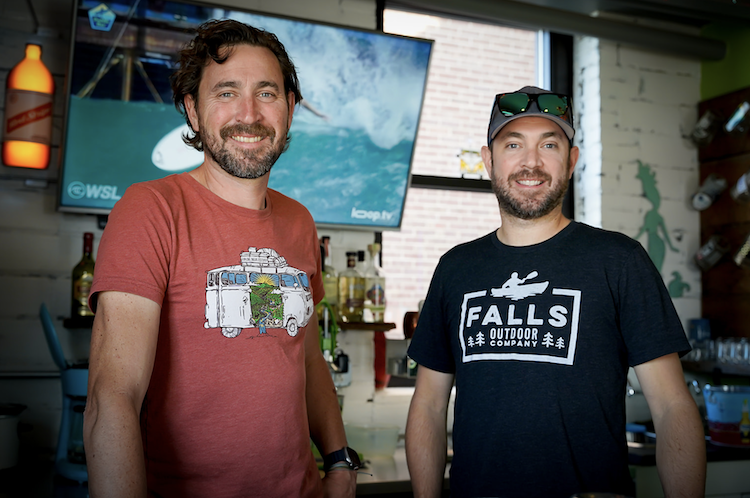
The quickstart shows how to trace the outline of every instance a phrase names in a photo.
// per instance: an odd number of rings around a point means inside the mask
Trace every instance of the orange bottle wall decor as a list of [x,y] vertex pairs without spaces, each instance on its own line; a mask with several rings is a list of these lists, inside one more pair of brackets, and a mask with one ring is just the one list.
[[8,75],[6,89],[5,118],[3,128],[2,161],[7,166],[43,169],[49,166],[53,107],[54,81],[50,72],[41,60],[41,46],[34,44],[27,44],[24,59],[15,66]]

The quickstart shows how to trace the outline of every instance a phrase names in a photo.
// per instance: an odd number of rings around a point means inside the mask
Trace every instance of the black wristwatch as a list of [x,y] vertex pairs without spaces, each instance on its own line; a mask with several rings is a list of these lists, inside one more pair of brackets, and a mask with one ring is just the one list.
[[350,469],[355,471],[361,467],[361,463],[358,455],[356,451],[349,447],[346,447],[328,454],[323,457],[324,471],[328,472],[335,463],[342,462],[347,464]]

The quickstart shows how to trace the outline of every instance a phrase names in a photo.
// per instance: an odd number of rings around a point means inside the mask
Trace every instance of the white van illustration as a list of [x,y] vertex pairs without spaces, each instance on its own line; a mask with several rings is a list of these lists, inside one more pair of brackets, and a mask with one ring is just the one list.
[[293,337],[297,335],[299,327],[304,327],[314,313],[313,299],[306,273],[287,264],[286,259],[270,248],[257,249],[251,246],[248,251],[240,253],[240,265],[222,267],[207,271],[206,302],[205,312],[206,320],[204,328],[220,328],[223,335],[229,338],[237,337],[243,328],[258,327],[261,334],[265,334],[267,328],[285,328],[288,334]]

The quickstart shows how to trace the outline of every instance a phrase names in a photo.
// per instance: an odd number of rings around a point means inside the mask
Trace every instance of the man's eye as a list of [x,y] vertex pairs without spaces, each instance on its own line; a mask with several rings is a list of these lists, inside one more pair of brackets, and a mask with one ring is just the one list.
[[232,93],[230,92],[222,92],[220,95],[220,97],[231,97],[232,95]]

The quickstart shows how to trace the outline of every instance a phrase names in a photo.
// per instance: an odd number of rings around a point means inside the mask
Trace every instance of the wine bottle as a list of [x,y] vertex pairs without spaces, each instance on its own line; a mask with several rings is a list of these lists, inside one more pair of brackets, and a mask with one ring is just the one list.
[[72,275],[72,294],[71,311],[72,317],[89,316],[93,316],[94,314],[89,307],[88,300],[93,280],[95,262],[92,255],[93,243],[93,233],[87,232],[84,233],[83,254],[81,259],[77,265],[73,268]]
[[384,321],[384,314],[386,303],[385,296],[386,280],[385,275],[378,262],[380,250],[380,244],[376,243],[368,245],[368,249],[370,256],[369,262],[364,276],[365,280],[364,313],[363,318],[364,322],[375,322],[379,323]]
[[348,322],[361,322],[363,317],[364,291],[364,279],[361,274],[356,268],[357,260],[357,252],[353,251],[346,252],[347,260],[347,268],[340,273],[338,278],[339,286],[339,310],[342,320]]
[[722,192],[726,189],[727,185],[726,179],[711,172],[707,177],[692,198],[692,205],[696,210],[701,211],[706,209],[711,206],[718,196]]
[[750,103],[744,100],[736,109],[724,126],[724,130],[728,133],[738,137],[743,135],[750,127]]
[[746,203],[750,201],[750,171],[743,174],[737,181],[730,190],[730,194],[733,199],[734,200],[739,203]]
[[695,145],[699,147],[702,147],[709,144],[713,139],[721,124],[721,117],[709,109],[701,117],[696,124],[691,133],[690,138]]
[[34,44],[27,44],[24,59],[13,68],[8,75],[6,85],[6,97],[2,159],[4,164],[8,166],[44,169],[49,165],[52,122],[52,112],[54,88],[54,81],[50,72],[41,60],[41,46]]

